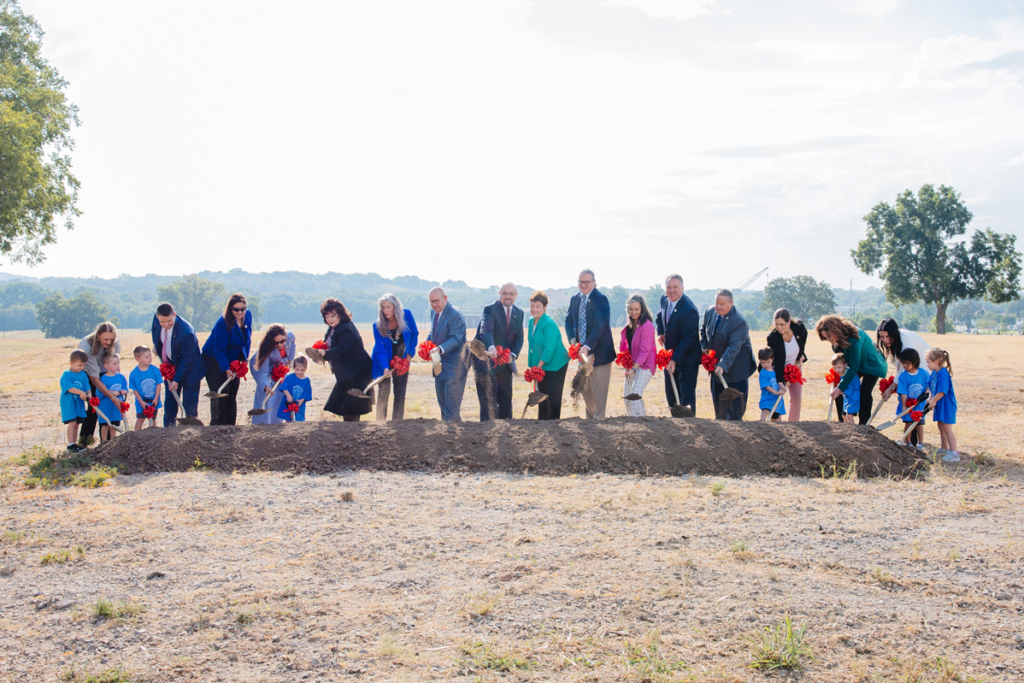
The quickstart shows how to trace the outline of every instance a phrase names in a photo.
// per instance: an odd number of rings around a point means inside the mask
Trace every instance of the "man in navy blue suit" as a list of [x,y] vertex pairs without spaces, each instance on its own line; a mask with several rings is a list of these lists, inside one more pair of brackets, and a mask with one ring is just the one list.
[[610,305],[608,299],[596,287],[596,276],[591,269],[581,271],[578,280],[579,293],[571,298],[568,312],[565,319],[565,332],[571,344],[581,343],[581,358],[585,355],[593,358],[593,370],[584,388],[583,395],[586,406],[587,419],[600,419],[605,415],[611,372],[611,365],[617,356],[610,328]]
[[186,416],[197,418],[200,384],[205,372],[196,333],[189,322],[177,315],[171,303],[161,303],[158,307],[152,323],[152,338],[155,352],[161,363],[169,363],[176,368],[174,377],[167,385],[163,422],[165,427],[177,424],[178,404],[174,392],[180,392]]
[[724,389],[718,377],[710,377],[712,398],[716,409],[716,419],[741,421],[746,409],[749,390],[748,378],[758,369],[753,353],[748,324],[743,315],[735,308],[731,290],[722,289],[717,292],[715,303],[705,311],[700,334],[702,351],[715,350],[718,363],[716,373],[731,388],[738,390],[742,395],[723,407],[719,405],[719,397]]
[[[492,358],[496,356],[496,348],[500,346],[510,350],[510,363],[496,366],[492,361],[486,361],[486,373],[478,377],[477,388],[481,406],[481,421],[488,420],[494,407],[492,401],[496,402],[496,418],[501,419],[512,419],[513,376],[517,373],[516,360],[524,344],[523,310],[514,305],[518,294],[515,284],[508,282],[499,289],[499,300],[485,307],[478,336]],[[477,368],[485,362],[477,361]]]
[[696,415],[696,386],[701,365],[700,315],[692,300],[683,293],[683,278],[675,273],[665,279],[665,294],[661,298],[661,303],[656,322],[659,343],[673,355],[665,370],[665,385],[667,400],[670,407],[676,405],[676,396],[671,383],[675,381],[680,404],[690,407]]

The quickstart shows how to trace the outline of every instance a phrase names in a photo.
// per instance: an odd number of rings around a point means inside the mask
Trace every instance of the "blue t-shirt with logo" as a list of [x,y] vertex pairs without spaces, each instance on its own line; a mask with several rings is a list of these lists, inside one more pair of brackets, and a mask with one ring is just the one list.
[[[129,390],[138,392],[145,400],[150,401],[156,397],[155,407],[160,409],[159,390],[164,381],[157,365],[152,364],[144,371],[137,367],[130,372],[129,379]],[[136,399],[136,413],[141,414],[145,407]]]
[[[900,412],[902,412],[902,403],[903,397],[918,399],[928,388],[930,378],[930,374],[925,368],[919,368],[913,376],[908,370],[900,374],[897,383],[897,392],[900,396]],[[909,412],[901,418],[905,422],[911,422],[912,420]],[[915,407],[915,410],[923,410],[923,406],[920,408]]]
[[[300,422],[305,420],[305,412],[306,404],[312,398],[311,383],[309,377],[300,379],[293,373],[289,373],[282,382],[278,389],[279,392],[288,391],[292,398],[296,401],[304,399],[305,401],[294,415],[294,421]],[[288,406],[286,400],[282,400],[277,413],[277,417],[287,421],[291,421],[291,417],[285,409]]]
[[[774,394],[766,389],[770,388],[778,391],[779,385],[774,370],[766,370],[762,368],[759,373],[759,383],[761,390],[761,396],[759,404],[759,408],[763,410],[771,410],[779,396]],[[786,414],[785,407],[785,401],[783,399],[773,413],[780,415]]]
[[[101,396],[100,404],[98,407],[105,417],[105,419],[97,414],[99,424],[107,424],[109,421],[114,422],[118,422],[122,419],[122,414],[120,410],[120,399],[117,404],[112,401],[105,394]],[[111,377],[106,374],[100,375],[100,380],[107,388],[112,393],[116,396],[120,396],[119,392],[128,391],[128,381],[122,373],[117,373]]]
[[90,381],[86,372],[75,372],[68,370],[63,373],[60,381],[61,395],[60,402],[62,423],[79,418],[86,418],[88,413],[85,401],[79,396],[69,392],[69,389],[77,389],[89,395],[90,389]]

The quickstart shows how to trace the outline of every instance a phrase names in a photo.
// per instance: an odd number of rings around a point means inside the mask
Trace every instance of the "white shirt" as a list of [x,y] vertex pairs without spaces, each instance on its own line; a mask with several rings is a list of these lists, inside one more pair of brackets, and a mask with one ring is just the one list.
[[796,365],[798,354],[799,356],[799,344],[794,334],[789,342],[784,342],[785,346],[785,351],[786,365]]
[[[901,343],[904,350],[910,348],[914,349],[919,352],[921,367],[925,367],[925,353],[930,349],[930,345],[918,334],[912,331],[900,329]],[[892,374],[898,380],[900,375],[905,371],[898,358],[892,358],[886,357]]]
[[165,328],[161,328],[161,340],[163,348],[166,351],[168,362],[173,361],[172,354],[171,338],[173,333],[173,327],[170,331]]

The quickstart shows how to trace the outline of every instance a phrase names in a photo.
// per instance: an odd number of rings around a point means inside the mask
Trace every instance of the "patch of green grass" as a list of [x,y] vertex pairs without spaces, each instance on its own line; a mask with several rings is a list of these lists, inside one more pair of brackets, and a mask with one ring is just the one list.
[[16,543],[21,540],[25,536],[24,532],[19,531],[5,530],[0,537],[0,542]]
[[76,668],[72,667],[61,672],[58,679],[63,683],[133,683],[133,680],[128,672],[120,667],[103,671],[98,673],[91,673],[79,672]]
[[236,624],[247,625],[253,623],[256,619],[256,614],[254,610],[244,610],[237,613],[235,617]]
[[467,594],[464,599],[463,609],[467,616],[473,619],[482,618],[493,612],[499,601],[503,597],[501,593],[491,593],[486,591],[478,594]]
[[824,465],[820,465],[821,478],[837,493],[841,493],[851,490],[850,485],[857,481],[858,476],[857,469],[858,465],[857,461],[852,461],[845,467],[838,466],[834,457],[832,463],[828,466]]
[[64,549],[43,555],[40,560],[40,565],[59,564],[64,564],[71,560],[80,561],[84,560],[86,556],[85,548],[81,545],[77,545],[71,549]]
[[735,555],[748,552],[749,547],[747,542],[743,540],[740,540],[735,542],[729,547],[729,551]]
[[760,641],[751,640],[751,662],[749,667],[762,670],[774,670],[778,669],[797,670],[801,668],[803,658],[811,655],[810,647],[804,642],[807,627],[794,628],[788,614],[784,620],[773,628],[767,627],[762,630]]
[[710,490],[712,495],[716,497],[723,493],[725,489],[725,484],[722,482],[715,482],[710,485]]
[[463,657],[456,658],[456,663],[472,670],[489,670],[501,673],[525,670],[536,663],[525,656],[517,653],[500,651],[491,644],[482,642],[466,642],[459,647]]
[[140,604],[123,601],[113,602],[105,599],[101,599],[89,609],[95,619],[100,620],[123,621],[137,616],[145,611],[145,606]]
[[878,583],[885,586],[892,586],[899,585],[899,580],[887,570],[881,567],[871,567],[871,577]]
[[211,468],[205,464],[199,458],[195,458],[193,465],[189,469],[189,471],[196,472],[204,472],[209,470]]
[[649,681],[656,683],[675,681],[677,672],[687,671],[688,668],[683,661],[665,657],[660,650],[660,633],[655,631],[648,634],[639,642],[626,645],[625,663],[634,671],[641,681]]
[[109,479],[117,475],[115,468],[93,464],[91,457],[85,453],[67,454],[57,453],[35,446],[19,455],[18,463],[28,466],[29,471],[23,482],[27,488],[39,488],[47,490],[62,486],[77,486],[87,488],[97,488],[106,484]]

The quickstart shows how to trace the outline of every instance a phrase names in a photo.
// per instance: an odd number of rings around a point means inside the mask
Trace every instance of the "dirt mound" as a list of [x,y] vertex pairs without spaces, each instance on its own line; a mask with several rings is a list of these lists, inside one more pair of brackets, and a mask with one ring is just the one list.
[[855,460],[862,476],[910,475],[921,465],[914,450],[899,446],[871,428],[839,423],[809,422],[779,425],[646,417],[591,421],[572,419],[556,421],[514,420],[454,424],[422,419],[384,423],[325,422],[252,426],[153,429],[129,433],[94,450],[96,460],[106,464],[120,464],[127,472],[184,471],[197,464],[222,471],[284,470],[322,473],[346,469],[529,472],[546,476],[599,471],[615,474],[671,475],[696,474],[737,476],[752,474],[818,476],[822,465],[845,468]]

